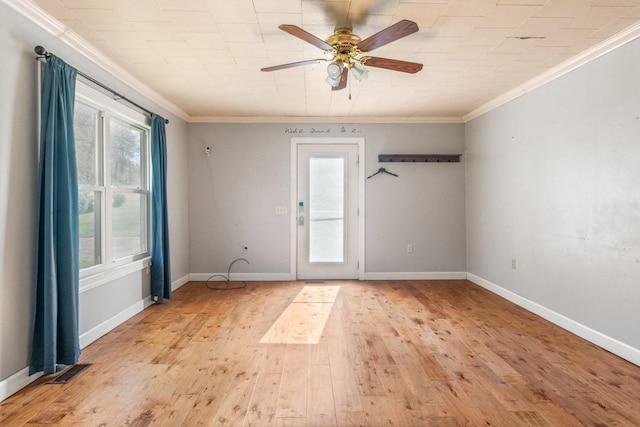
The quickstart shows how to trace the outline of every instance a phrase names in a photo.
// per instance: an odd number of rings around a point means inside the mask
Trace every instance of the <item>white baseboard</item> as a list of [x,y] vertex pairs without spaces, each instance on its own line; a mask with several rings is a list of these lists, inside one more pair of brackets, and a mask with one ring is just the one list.
[[467,273],[467,279],[472,282],[543,318],[580,337],[595,344],[620,357],[636,365],[640,366],[640,350],[601,333],[571,319],[548,308],[521,296],[489,281],[470,273]]
[[[150,295],[143,300],[141,300],[92,329],[80,335],[79,340],[80,348],[84,348],[93,342],[152,304]],[[4,400],[40,377],[42,373],[37,373],[33,375],[29,376],[29,368],[28,366],[10,377],[0,382],[0,401]]]
[[[364,272],[364,280],[463,280],[467,278],[467,272]],[[231,281],[293,281],[297,279],[291,277],[291,273],[231,273],[230,278]],[[209,279],[212,281],[224,281],[227,273],[189,273],[189,281],[205,281]]]
[[467,278],[467,272],[364,272],[364,280],[463,280]]
[[147,296],[146,298],[137,302],[131,306],[110,318],[88,331],[80,335],[79,340],[81,349],[84,348],[104,335],[129,319],[151,305],[151,297]]
[[42,376],[42,372],[39,372],[30,376],[29,375],[29,367],[27,367],[6,379],[0,382],[0,402],[6,399],[29,384]]
[[[291,277],[290,273],[230,273],[230,281],[291,281]],[[209,279],[212,281],[224,281],[227,274],[225,273],[189,273],[189,281],[206,281]]]
[[172,282],[171,288],[172,290],[173,291],[177,289],[185,284],[189,282],[190,278],[189,279],[189,274],[187,274]]

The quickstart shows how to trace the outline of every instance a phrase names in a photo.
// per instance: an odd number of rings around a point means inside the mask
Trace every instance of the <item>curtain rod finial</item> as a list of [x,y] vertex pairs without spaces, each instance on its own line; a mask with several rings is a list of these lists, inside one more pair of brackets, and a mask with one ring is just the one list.
[[36,54],[43,56],[47,56],[49,55],[45,48],[41,46],[37,45],[34,50]]

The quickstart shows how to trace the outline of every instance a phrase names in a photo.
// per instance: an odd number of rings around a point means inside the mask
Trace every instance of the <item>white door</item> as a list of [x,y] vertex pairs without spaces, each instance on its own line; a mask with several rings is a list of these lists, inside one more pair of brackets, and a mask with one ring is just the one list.
[[299,144],[297,148],[297,279],[358,279],[358,175],[358,152],[359,148],[357,144]]

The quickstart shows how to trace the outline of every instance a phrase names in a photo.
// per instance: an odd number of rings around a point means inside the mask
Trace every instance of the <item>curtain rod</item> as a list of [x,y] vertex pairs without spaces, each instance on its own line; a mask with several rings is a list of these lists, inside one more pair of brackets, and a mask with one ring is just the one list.
[[[84,73],[76,69],[77,74],[81,76],[96,85],[110,92],[117,97],[117,100],[123,100],[131,104],[150,115],[154,114],[154,113],[126,97],[120,94],[107,86]],[[38,58],[48,58],[54,54],[49,53],[43,46],[36,46],[34,50],[38,57]],[[165,124],[169,124],[169,120],[165,119]]]

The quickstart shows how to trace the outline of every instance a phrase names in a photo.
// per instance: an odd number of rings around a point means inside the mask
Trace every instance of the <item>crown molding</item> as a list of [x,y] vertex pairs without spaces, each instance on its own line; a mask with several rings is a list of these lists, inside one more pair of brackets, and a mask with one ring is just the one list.
[[191,116],[187,121],[190,123],[287,123],[323,123],[331,124],[338,123],[354,123],[365,124],[374,123],[397,124],[404,123],[408,124],[413,123],[419,124],[428,123],[464,123],[463,117],[395,117],[391,116],[377,117],[378,116],[366,117],[334,116],[277,116],[273,117],[243,116]]
[[2,2],[31,21],[50,34],[59,39],[67,30],[67,27],[47,13],[34,3],[30,1],[20,0],[0,0]]
[[190,118],[188,114],[129,73],[110,59],[65,25],[51,16],[30,0],[0,0],[7,5],[28,19],[36,25],[54,37],[60,40],[114,77],[154,103],[165,109],[186,121]]
[[537,76],[468,113],[462,117],[464,123],[474,119],[495,109],[548,83],[568,73],[577,68],[606,54],[639,37],[640,37],[640,22],[639,22],[604,41]]

